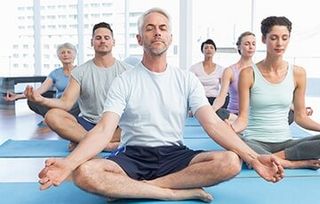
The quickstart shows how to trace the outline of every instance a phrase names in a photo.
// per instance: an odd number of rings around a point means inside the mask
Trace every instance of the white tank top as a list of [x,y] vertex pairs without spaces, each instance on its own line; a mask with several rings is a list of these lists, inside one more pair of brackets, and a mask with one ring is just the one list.
[[248,126],[244,133],[244,137],[264,142],[282,142],[292,138],[289,127],[288,122],[288,112],[292,103],[293,98],[294,86],[293,70],[292,65],[288,65],[288,71],[286,76],[282,82],[274,84],[270,82],[265,79],[256,65],[253,66],[254,76],[254,82],[253,86],[250,91],[250,100],[249,117]]

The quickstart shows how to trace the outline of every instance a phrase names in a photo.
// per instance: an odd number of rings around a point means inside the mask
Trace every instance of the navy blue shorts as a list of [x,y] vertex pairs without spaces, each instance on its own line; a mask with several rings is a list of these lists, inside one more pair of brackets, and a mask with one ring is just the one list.
[[138,180],[149,180],[164,176],[168,174],[176,172],[181,170],[187,167],[192,159],[198,154],[204,151],[199,150],[195,151],[190,149],[185,146],[178,146],[173,146],[146,147],[142,146],[130,146],[122,147],[116,151],[111,154],[107,159],[111,160],[117,163],[127,174],[131,178]]
[[85,130],[89,131],[97,124],[93,123],[92,123],[88,121],[82,117],[78,116],[77,118],[76,116],[77,121]]

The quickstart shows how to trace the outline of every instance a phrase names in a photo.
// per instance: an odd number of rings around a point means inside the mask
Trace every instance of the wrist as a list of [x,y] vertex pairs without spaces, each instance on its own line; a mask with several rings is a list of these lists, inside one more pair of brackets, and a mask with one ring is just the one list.
[[246,162],[249,166],[254,167],[256,162],[258,161],[258,155],[249,154],[247,158],[246,157]]

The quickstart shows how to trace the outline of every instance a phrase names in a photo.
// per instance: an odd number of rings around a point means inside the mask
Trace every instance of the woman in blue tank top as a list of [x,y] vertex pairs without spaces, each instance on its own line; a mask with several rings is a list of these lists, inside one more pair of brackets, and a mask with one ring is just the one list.
[[[74,67],[73,63],[76,57],[77,51],[74,45],[70,43],[65,43],[57,46],[57,55],[62,65],[61,67],[54,69],[36,90],[38,92],[46,97],[54,97],[58,98],[62,95],[64,90],[68,86],[69,78],[71,71]],[[28,100],[27,102],[30,109],[36,113],[44,117],[47,112],[48,112],[49,108],[40,104]],[[24,93],[18,94],[12,92],[8,92],[4,99],[8,101],[13,101],[21,99],[25,99],[26,97]],[[69,112],[76,117],[80,112],[80,110],[77,103],[76,103]],[[52,87],[55,89],[56,93],[50,96],[48,95],[49,91]]]
[[241,71],[239,83],[239,118],[231,125],[236,132],[240,132],[244,130],[243,139],[247,144],[257,152],[261,154],[273,154],[278,157],[285,168],[307,168],[318,169],[320,166],[320,135],[298,139],[294,139],[291,134],[288,123],[288,112],[293,102],[294,110],[294,118],[296,123],[304,128],[315,131],[320,131],[320,124],[308,117],[305,105],[306,75],[304,68],[290,64],[282,58],[290,41],[292,23],[285,17],[269,16],[261,22],[262,41],[266,46],[267,51],[266,58],[256,64]]

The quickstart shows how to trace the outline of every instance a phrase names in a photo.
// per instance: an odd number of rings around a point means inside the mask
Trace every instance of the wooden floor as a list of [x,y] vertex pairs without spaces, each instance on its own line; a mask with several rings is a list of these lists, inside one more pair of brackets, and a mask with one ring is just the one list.
[[[29,109],[27,105],[26,100],[17,101],[15,107],[11,106],[5,107],[0,107],[0,145],[8,139],[22,140],[37,139],[53,140],[59,138],[57,134],[52,131],[47,127],[38,127],[38,123],[44,119],[42,117],[34,113]],[[35,182],[38,180],[37,175],[39,171],[43,166],[45,158],[38,158],[34,159],[30,158],[0,158],[0,182]]]
[[59,137],[47,127],[39,127],[36,125],[44,119],[30,110],[27,105],[26,100],[20,100],[16,102],[15,107],[13,106],[4,107],[0,108],[0,144],[8,139],[15,139],[19,140],[20,139],[24,140],[29,139],[56,139]]

